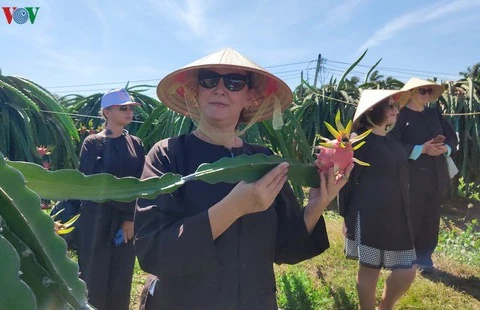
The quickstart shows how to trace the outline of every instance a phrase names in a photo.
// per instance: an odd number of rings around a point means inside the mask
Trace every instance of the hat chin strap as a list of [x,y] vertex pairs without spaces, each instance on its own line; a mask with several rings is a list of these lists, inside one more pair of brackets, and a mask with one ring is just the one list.
[[274,105],[273,118],[272,123],[274,130],[280,130],[283,126],[284,124],[281,110],[281,106],[280,102],[277,97],[278,96],[274,96],[273,101],[274,99]]
[[[383,129],[385,132],[386,133],[390,132],[394,127],[395,125],[395,123],[391,124],[386,124]],[[367,113],[366,118],[368,123],[374,127],[377,128],[380,127],[374,123],[371,119]]]

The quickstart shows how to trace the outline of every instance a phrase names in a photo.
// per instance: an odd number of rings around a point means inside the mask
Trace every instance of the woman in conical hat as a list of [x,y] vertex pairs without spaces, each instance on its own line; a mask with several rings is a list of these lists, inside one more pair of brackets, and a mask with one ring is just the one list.
[[386,281],[378,309],[393,309],[396,302],[407,290],[415,278],[414,262],[416,258],[415,251],[411,237],[408,203],[408,166],[407,157],[401,143],[386,134],[395,126],[397,115],[407,100],[408,92],[397,90],[363,90],[354,118],[353,128],[356,134],[361,134],[371,129],[371,133],[365,138],[365,145],[355,151],[355,157],[360,160],[369,163],[369,167],[356,165],[347,184],[341,191],[339,197],[340,214],[345,218],[345,251],[347,258],[359,260],[359,264],[356,282],[361,309],[374,309],[376,302],[376,290],[380,270],[384,268],[391,271]]
[[451,126],[444,118],[438,109],[433,107],[427,107],[428,103],[438,99],[444,91],[444,87],[433,82],[412,77],[401,89],[410,92],[410,99],[405,109],[400,112],[397,123],[391,134],[404,145],[409,157],[410,181],[410,193],[412,216],[412,226],[417,256],[417,264],[422,272],[431,272],[433,268],[432,254],[437,244],[440,218],[440,207],[442,199],[448,191],[450,182],[446,158],[456,151],[458,142],[456,134]]
[[[295,263],[319,254],[328,248],[328,240],[322,215],[323,211],[346,182],[345,177],[337,179],[331,170],[328,175],[321,174],[321,185],[319,189],[311,189],[308,205],[302,209],[287,182],[288,163],[282,163],[256,182],[232,184],[208,184],[202,181],[189,182],[172,195],[160,195],[154,200],[139,200],[135,222],[136,234],[136,251],[142,269],[158,277],[147,293],[146,308],[161,309],[277,309],[273,263]],[[193,119],[197,127],[193,133],[161,141],[154,146],[147,156],[142,179],[171,172],[186,176],[194,172],[200,164],[214,162],[224,157],[262,153],[270,156],[273,152],[265,147],[244,142],[239,136],[239,125],[272,118],[276,127],[281,126],[281,112],[292,103],[292,93],[284,82],[234,50],[224,48],[166,76],[158,85],[157,92],[161,101],[170,108]]]

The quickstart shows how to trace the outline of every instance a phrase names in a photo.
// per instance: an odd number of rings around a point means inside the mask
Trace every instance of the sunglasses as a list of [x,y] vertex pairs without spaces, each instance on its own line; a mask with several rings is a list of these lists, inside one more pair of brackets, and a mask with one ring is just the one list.
[[424,95],[428,93],[428,95],[431,95],[433,91],[432,88],[418,88],[418,90],[417,90],[420,95]]
[[229,91],[239,91],[243,89],[247,84],[250,88],[250,80],[249,76],[236,73],[222,74],[224,75],[218,73],[214,71],[206,70],[201,70],[198,75],[198,81],[200,86],[207,89],[211,89],[217,86],[222,77],[224,85]]
[[125,111],[129,110],[133,111],[134,110],[134,106],[128,105],[123,105],[125,106],[120,106],[118,107],[119,111],[125,112]]

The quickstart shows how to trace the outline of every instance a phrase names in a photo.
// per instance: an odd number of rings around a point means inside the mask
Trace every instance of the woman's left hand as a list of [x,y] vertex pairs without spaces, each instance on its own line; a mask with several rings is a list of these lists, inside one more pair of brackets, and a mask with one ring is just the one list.
[[431,144],[429,149],[427,150],[427,154],[431,156],[439,156],[443,154],[448,152],[448,151],[447,147],[443,144]]
[[323,212],[338,194],[340,190],[347,182],[354,165],[353,163],[347,167],[344,174],[335,174],[332,167],[329,171],[327,175],[319,170],[320,180],[320,188],[311,188],[309,192],[309,200],[305,211],[304,218],[307,229],[310,233],[312,231],[318,220]]
[[329,169],[328,173],[327,175],[319,170],[320,180],[320,188],[311,188],[309,194],[309,205],[312,204],[317,208],[325,209],[330,203],[338,194],[340,190],[347,182],[351,172],[355,164],[350,164],[346,169],[344,174],[339,173],[335,176],[333,168]]
[[124,242],[126,243],[133,238],[134,234],[134,222],[130,221],[124,221],[122,224]]

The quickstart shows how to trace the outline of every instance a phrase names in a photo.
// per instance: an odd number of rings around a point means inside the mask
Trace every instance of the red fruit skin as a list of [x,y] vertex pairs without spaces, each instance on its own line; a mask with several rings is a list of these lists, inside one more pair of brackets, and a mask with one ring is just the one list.
[[353,162],[353,149],[351,145],[347,144],[345,148],[341,148],[337,140],[333,140],[329,142],[334,146],[331,148],[320,146],[320,152],[317,156],[315,162],[316,166],[323,172],[327,174],[329,169],[335,166],[338,166],[338,173],[344,173],[346,168]]
[[43,147],[39,146],[41,147],[36,147],[38,153],[40,157],[41,157],[45,156],[48,150],[46,149],[48,148]]

